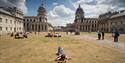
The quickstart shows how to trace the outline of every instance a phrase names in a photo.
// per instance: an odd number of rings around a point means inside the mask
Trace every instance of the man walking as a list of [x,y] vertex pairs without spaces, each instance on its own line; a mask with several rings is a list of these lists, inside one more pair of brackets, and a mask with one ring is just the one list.
[[104,37],[105,33],[103,31],[102,33],[102,40],[104,40]]
[[101,33],[102,32],[98,31],[98,40],[102,39],[101,38]]

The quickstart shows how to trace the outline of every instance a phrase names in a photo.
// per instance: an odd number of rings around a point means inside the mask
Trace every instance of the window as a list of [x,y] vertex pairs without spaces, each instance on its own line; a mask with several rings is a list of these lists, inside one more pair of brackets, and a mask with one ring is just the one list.
[[35,23],[35,18],[34,21]]
[[32,19],[29,20],[32,22]]
[[19,27],[19,30],[21,30],[21,27]]
[[6,27],[6,31],[8,31],[8,27]]
[[25,23],[25,18],[24,21]]
[[2,31],[2,27],[0,25],[0,31]]
[[27,23],[29,21],[27,18]]
[[10,20],[11,25],[12,24],[12,20]]
[[10,27],[11,32],[12,31],[12,27]]
[[14,21],[14,24],[16,24],[16,21]]
[[18,24],[20,24],[20,20],[18,20]]
[[123,24],[122,20],[121,23],[122,24]]
[[8,21],[8,19],[6,19],[6,24]]
[[41,16],[39,19],[40,23],[42,20]]
[[0,18],[0,24],[2,22],[2,18]]
[[117,25],[117,22],[115,22],[115,25]]

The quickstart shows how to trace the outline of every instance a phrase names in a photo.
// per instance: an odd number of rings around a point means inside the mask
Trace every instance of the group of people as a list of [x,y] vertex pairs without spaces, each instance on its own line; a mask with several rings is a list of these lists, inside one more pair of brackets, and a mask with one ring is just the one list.
[[50,32],[44,37],[61,37],[61,34],[54,32]]
[[[112,37],[114,38],[114,42],[118,42],[118,38],[120,35],[118,31],[116,31],[112,33]],[[105,33],[103,32],[98,31],[98,40],[102,40],[100,39],[104,40]]]
[[25,32],[18,32],[16,33],[11,33],[11,35],[9,36],[13,37],[13,35],[15,39],[19,39],[28,38],[27,33]]

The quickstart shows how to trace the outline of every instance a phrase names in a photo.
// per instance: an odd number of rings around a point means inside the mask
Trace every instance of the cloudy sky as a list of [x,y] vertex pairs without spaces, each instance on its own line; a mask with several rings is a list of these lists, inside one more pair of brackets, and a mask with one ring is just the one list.
[[[85,17],[97,18],[99,14],[100,14],[110,11],[116,11],[120,10],[125,9],[125,0],[45,0],[43,1],[47,12],[48,22],[52,23],[54,26],[59,25],[59,26],[63,25],[63,26],[67,24],[65,23],[72,23],[74,19],[75,14],[75,10],[76,10],[79,4],[80,4],[82,8],[83,8],[85,13]],[[9,6],[15,6],[22,10],[23,11],[25,16],[36,16],[37,14],[37,10],[39,6],[40,6],[42,1],[40,0],[0,0],[0,6],[8,7]]]

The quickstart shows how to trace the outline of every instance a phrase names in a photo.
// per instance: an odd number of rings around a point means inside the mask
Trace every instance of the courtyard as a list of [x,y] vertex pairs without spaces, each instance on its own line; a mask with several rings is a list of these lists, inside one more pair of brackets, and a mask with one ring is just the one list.
[[58,32],[61,33],[62,37],[58,38],[54,38],[44,37],[47,33],[43,32],[42,33],[36,34],[33,33],[29,34],[27,39],[14,39],[13,37],[7,36],[1,36],[0,39],[0,63],[57,63],[54,61],[56,57],[57,48],[58,46],[62,46],[66,55],[72,59],[67,62],[70,63],[125,63],[125,34],[121,34],[119,38],[119,42],[114,44],[113,39],[110,33],[107,33],[105,37],[105,40],[97,40],[97,33],[91,32],[93,33],[83,32],[82,31],[81,35],[76,36],[72,34],[66,35],[66,33],[62,32]]

